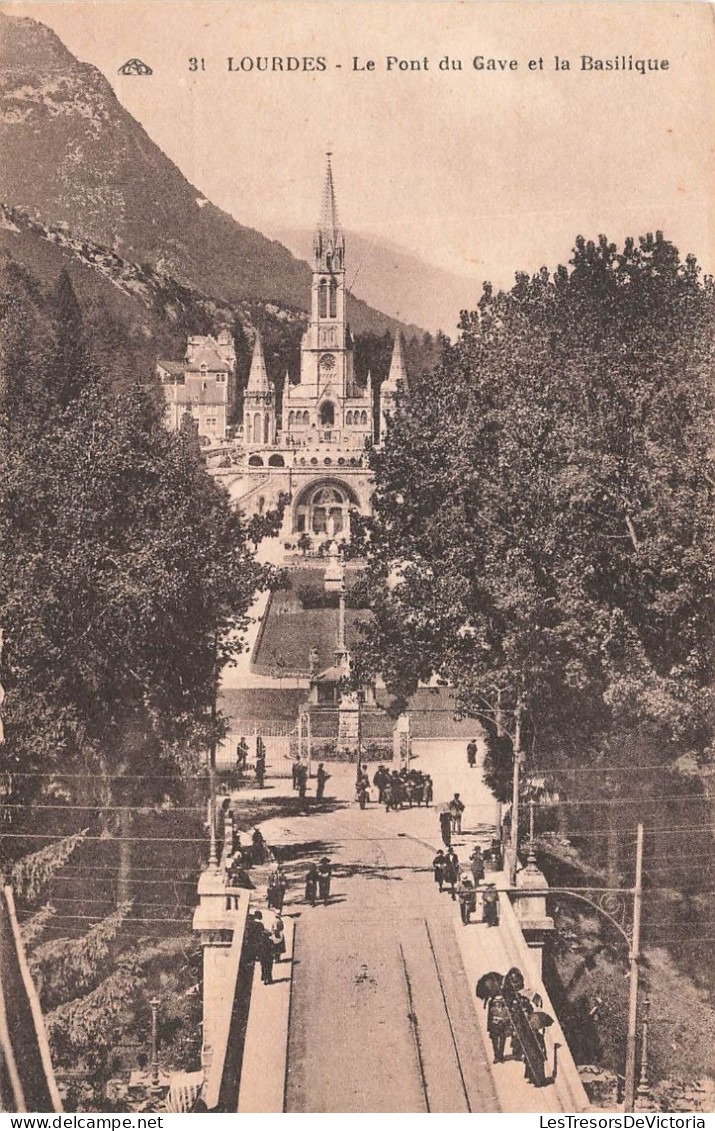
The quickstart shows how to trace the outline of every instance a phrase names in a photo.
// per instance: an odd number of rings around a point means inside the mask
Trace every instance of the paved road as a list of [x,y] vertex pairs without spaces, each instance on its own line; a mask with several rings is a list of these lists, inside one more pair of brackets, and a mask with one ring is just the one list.
[[[439,834],[434,809],[388,813],[374,805],[362,813],[351,801],[354,767],[334,767],[329,789],[337,800],[323,811],[291,819],[277,819],[262,826],[269,843],[283,845],[289,872],[297,878],[286,910],[296,913],[295,967],[289,1043],[286,1112],[495,1112],[499,1109],[473,1004],[474,988],[468,985],[454,931],[454,908],[447,894],[439,895],[432,878],[431,861]],[[311,908],[302,903],[299,882],[307,863],[325,853],[335,862],[335,876],[329,906]],[[478,828],[486,840],[492,830],[497,810],[477,771],[462,792],[467,805],[464,827]],[[449,766],[461,754],[463,743],[447,752],[442,744],[438,760],[427,751],[421,760],[435,769],[436,800],[450,797]]]

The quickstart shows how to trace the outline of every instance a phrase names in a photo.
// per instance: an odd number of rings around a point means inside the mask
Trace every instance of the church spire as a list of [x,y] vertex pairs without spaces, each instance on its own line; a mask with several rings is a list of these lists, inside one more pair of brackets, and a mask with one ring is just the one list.
[[314,238],[314,265],[316,270],[338,271],[344,269],[344,237],[338,216],[331,160],[332,155],[329,150],[326,154],[326,171],[320,218]]
[[407,371],[403,351],[402,336],[398,329],[396,333],[390,369],[387,379],[382,383],[380,390],[380,418],[379,437],[382,442],[387,432],[390,417],[394,414],[399,394],[407,392]]
[[403,391],[407,386],[407,372],[403,349],[402,337],[401,333],[397,331],[394,344],[390,368],[387,380],[386,385],[390,390],[395,392],[402,387]]
[[267,393],[271,391],[265,361],[261,337],[257,330],[248,384],[247,391],[253,393]]

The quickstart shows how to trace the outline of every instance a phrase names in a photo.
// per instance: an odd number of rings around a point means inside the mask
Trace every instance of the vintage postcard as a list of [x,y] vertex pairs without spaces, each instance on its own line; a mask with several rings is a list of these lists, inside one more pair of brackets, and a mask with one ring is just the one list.
[[414,0],[3,0],[0,6],[0,859],[0,1111],[124,1114],[138,1128],[184,1113],[517,1113],[533,1123],[567,1113],[679,1113],[695,1129],[712,1107],[712,564],[714,252],[712,220],[713,13],[708,4]]

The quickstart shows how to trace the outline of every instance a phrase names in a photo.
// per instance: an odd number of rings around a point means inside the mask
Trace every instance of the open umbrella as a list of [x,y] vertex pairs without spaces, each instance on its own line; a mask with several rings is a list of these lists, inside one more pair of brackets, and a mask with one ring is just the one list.
[[554,1019],[546,1013],[541,1011],[536,1011],[528,1016],[528,1023],[532,1030],[540,1031],[554,1024]]
[[501,992],[503,977],[500,973],[492,971],[481,976],[476,986],[476,995],[481,1001],[486,1002],[492,997]]

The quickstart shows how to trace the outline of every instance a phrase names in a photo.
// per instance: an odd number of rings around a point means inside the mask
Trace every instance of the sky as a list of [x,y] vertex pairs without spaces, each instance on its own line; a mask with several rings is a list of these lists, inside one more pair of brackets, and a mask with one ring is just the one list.
[[[694,252],[707,271],[715,266],[710,210],[714,95],[712,71],[713,10],[700,3],[542,3],[352,0],[340,3],[281,0],[146,0],[58,0],[4,4],[6,11],[35,17],[53,28],[75,56],[100,68],[123,104],[202,193],[241,222],[265,231],[314,226],[322,181],[325,149],[332,148],[340,216],[345,227],[397,244],[429,262],[458,274],[507,286],[516,272],[567,261],[575,236],[622,238],[661,228],[683,253]],[[324,57],[325,71],[229,71],[228,61],[260,57]],[[581,56],[668,60],[667,71],[581,70]],[[133,56],[154,68],[151,77],[120,76],[117,67]],[[427,69],[387,69],[389,57],[427,62]],[[473,67],[476,55],[497,60],[497,71]],[[438,68],[444,56],[462,61],[462,70]],[[556,55],[571,62],[571,70],[555,70]],[[203,69],[190,71],[190,58],[203,59]]]

